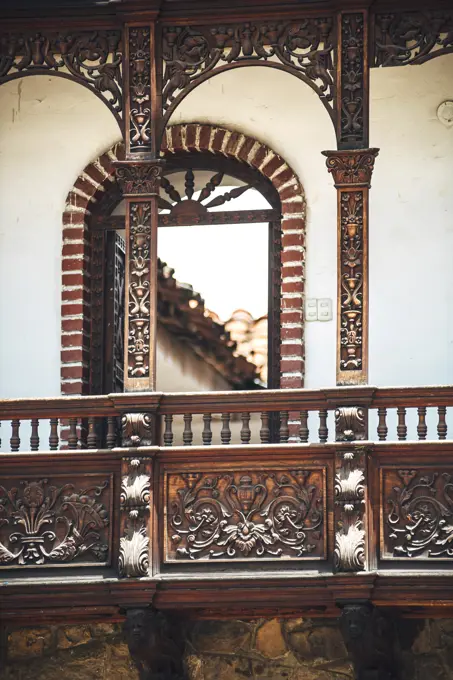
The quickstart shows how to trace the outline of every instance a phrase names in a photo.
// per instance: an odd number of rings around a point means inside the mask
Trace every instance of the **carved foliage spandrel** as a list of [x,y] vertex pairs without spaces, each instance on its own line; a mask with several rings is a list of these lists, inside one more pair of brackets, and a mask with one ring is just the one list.
[[112,111],[119,117],[122,112],[122,85],[121,72],[122,56],[121,31],[111,30],[107,31],[77,31],[69,33],[44,32],[3,34],[0,38],[0,81],[15,75],[52,71],[68,74],[75,80],[91,87],[100,94]]
[[218,25],[210,27],[198,26],[187,27],[167,26],[163,32],[163,55],[165,67],[163,101],[167,109],[190,85],[206,74],[228,64],[271,60],[281,64],[288,71],[299,75],[309,82],[324,102],[330,106],[335,96],[334,68],[335,24],[332,16],[291,22],[252,22]]
[[323,559],[325,555],[325,539],[324,510],[325,488],[324,469],[292,469],[290,470],[240,471],[228,473],[206,473],[168,474],[166,479],[167,499],[167,516],[166,561],[185,560],[208,560],[235,561],[261,559],[269,560],[294,558]]
[[444,471],[440,469],[426,468],[422,469],[384,469],[382,473],[382,494],[383,512],[381,556],[386,559],[448,559],[453,557],[453,470]]
[[391,66],[411,64],[420,64],[437,56],[453,52],[453,11],[430,11],[426,12],[415,12],[378,14],[375,19],[375,66]]
[[150,542],[148,532],[150,509],[151,467],[151,458],[124,458],[122,464],[122,476],[120,500],[122,536],[120,540],[119,567],[120,576],[127,577],[139,577],[147,575],[149,566],[149,554]]
[[26,480],[15,478],[4,479],[0,489],[0,567],[21,566],[25,567],[69,565],[73,566],[96,565],[106,565],[110,561],[111,479],[96,475],[86,475],[76,484],[58,474],[48,479],[30,477]]

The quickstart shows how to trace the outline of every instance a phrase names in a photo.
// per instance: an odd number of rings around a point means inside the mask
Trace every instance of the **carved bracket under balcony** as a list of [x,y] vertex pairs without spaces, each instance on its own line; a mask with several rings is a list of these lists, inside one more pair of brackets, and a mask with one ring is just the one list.
[[151,607],[131,608],[126,611],[126,619],[123,628],[128,645],[131,657],[139,672],[139,680],[184,680],[186,676],[183,662],[184,642],[180,625],[169,617]]
[[336,453],[335,498],[335,536],[334,569],[339,572],[361,571],[365,569],[366,548],[365,543],[364,517],[365,511],[365,455],[362,449],[353,449]]
[[152,466],[151,458],[124,458],[122,462],[122,475],[120,500],[121,516],[121,529],[122,535],[120,540],[119,569],[120,576],[127,577],[139,577],[148,575],[150,546],[149,531],[150,507],[150,497]]
[[342,608],[339,624],[344,641],[350,657],[353,663],[356,680],[396,680],[400,677],[394,648],[395,630],[392,620],[385,616],[368,602],[349,602],[347,603],[339,603]]

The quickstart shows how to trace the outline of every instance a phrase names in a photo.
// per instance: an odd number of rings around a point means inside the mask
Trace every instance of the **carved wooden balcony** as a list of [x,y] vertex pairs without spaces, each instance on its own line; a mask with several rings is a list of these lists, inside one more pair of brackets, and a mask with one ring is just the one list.
[[68,617],[68,606],[74,619],[115,618],[122,607],[153,603],[157,608],[183,610],[192,615],[230,615],[245,611],[267,614],[274,610],[332,616],[341,601],[361,600],[414,613],[453,610],[453,444],[447,430],[448,411],[453,405],[453,387],[375,388],[369,386],[320,390],[298,390],[181,394],[142,393],[70,398],[7,400],[0,402],[3,445],[0,480],[0,600],[5,617],[15,620]]

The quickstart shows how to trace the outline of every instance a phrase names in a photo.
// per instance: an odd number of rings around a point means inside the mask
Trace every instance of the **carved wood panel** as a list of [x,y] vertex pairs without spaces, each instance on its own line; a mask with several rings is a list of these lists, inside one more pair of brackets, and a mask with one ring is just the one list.
[[338,81],[337,112],[336,124],[338,145],[338,149],[347,149],[366,148],[368,144],[369,112],[369,76],[367,52],[368,48],[368,16],[366,11],[356,11],[356,12],[339,14],[339,43],[338,47],[339,61],[337,72]]
[[164,562],[211,561],[243,561],[297,559],[326,559],[326,471],[324,467],[301,469],[265,469],[176,473],[165,473],[165,521]]
[[381,558],[387,560],[406,560],[410,559],[425,560],[451,559],[453,555],[453,467],[445,467],[419,466],[411,468],[383,467],[380,472],[381,498],[381,544],[380,548]]
[[17,567],[105,566],[110,564],[112,540],[113,475],[105,473],[80,475],[57,474],[46,477],[30,475],[22,476],[3,476],[0,488],[0,567],[12,568]]
[[114,232],[106,232],[106,266],[105,305],[105,334],[106,338],[105,349],[105,366],[104,393],[122,392],[124,387],[124,317],[125,295],[125,243],[122,237]]

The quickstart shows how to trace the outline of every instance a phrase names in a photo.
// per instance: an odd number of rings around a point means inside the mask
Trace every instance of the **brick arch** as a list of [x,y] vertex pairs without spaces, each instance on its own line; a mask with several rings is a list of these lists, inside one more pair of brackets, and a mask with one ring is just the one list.
[[[274,186],[280,196],[282,217],[281,356],[281,388],[303,387],[305,358],[303,312],[305,273],[305,229],[306,207],[304,191],[295,173],[282,157],[260,141],[244,134],[214,125],[192,123],[174,125],[166,128],[161,147],[163,156],[184,152],[207,152],[237,160],[261,172]],[[77,179],[67,197],[63,220],[62,291],[61,390],[63,394],[83,394],[88,392],[89,370],[90,282],[90,255],[89,222],[92,211],[99,199],[115,181],[114,161],[124,159],[124,146],[117,144],[86,167]]]

